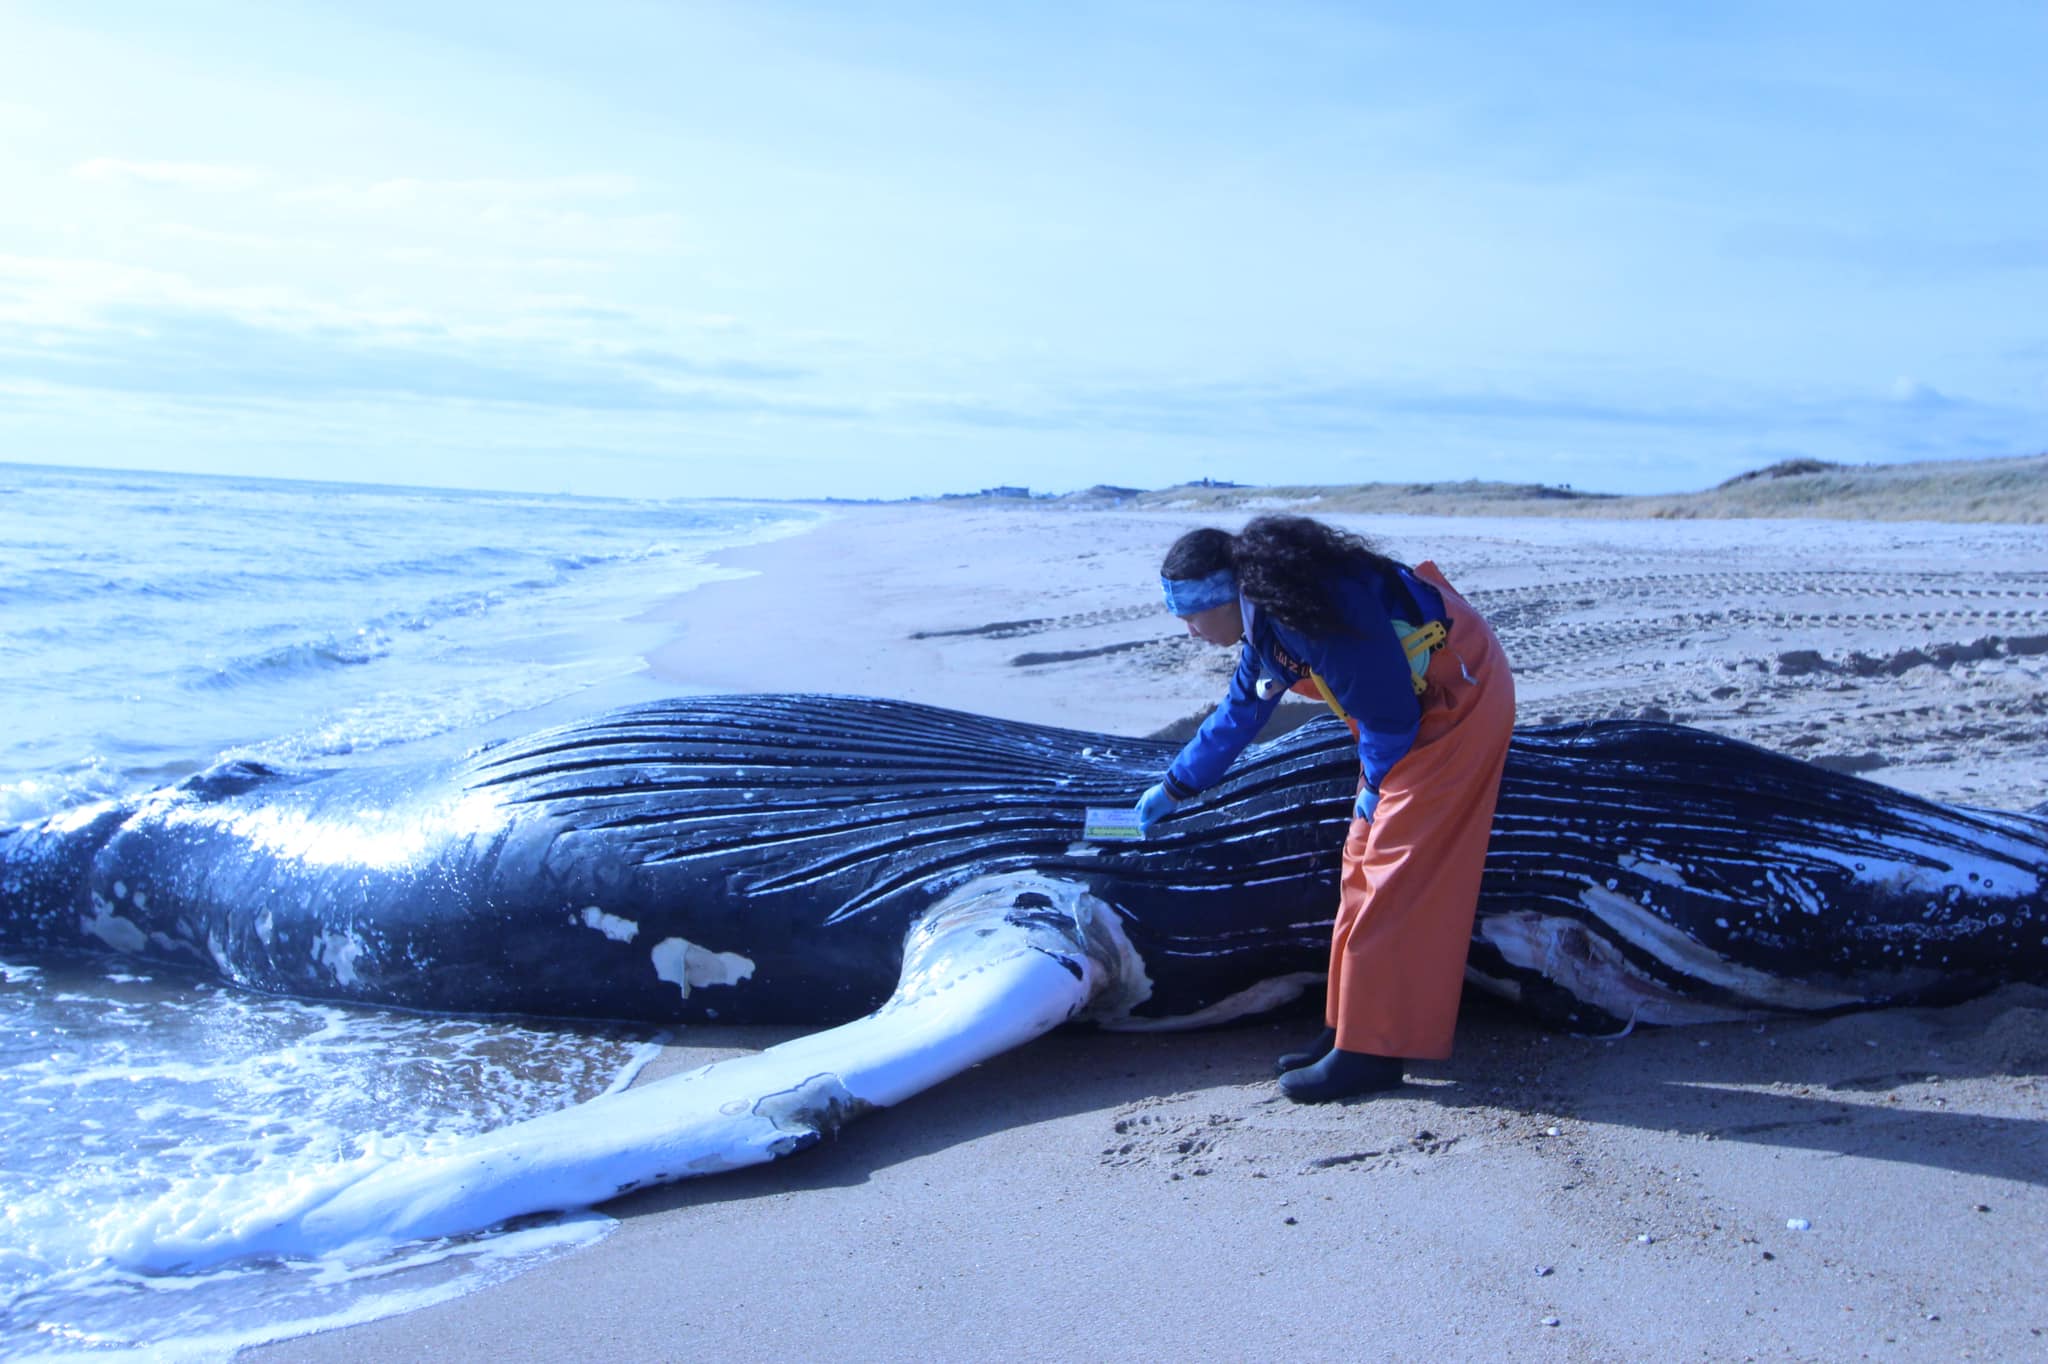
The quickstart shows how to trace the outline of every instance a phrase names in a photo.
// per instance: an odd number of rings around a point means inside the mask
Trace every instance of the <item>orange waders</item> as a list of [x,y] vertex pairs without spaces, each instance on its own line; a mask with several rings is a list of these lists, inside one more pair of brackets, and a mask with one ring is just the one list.
[[1515,714],[1514,681],[1493,631],[1429,561],[1413,570],[1439,590],[1452,620],[1447,641],[1429,658],[1419,731],[1412,747],[1386,774],[1373,820],[1353,819],[1344,846],[1339,907],[1333,933],[1326,1016],[1341,1050],[1412,1059],[1444,1059],[1450,1054],[1483,863]]

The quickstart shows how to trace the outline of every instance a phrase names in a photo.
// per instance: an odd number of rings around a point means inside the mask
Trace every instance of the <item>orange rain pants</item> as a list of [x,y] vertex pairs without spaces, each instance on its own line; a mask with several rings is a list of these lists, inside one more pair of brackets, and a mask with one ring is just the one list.
[[1409,1059],[1445,1059],[1450,1053],[1487,844],[1515,714],[1514,684],[1508,663],[1490,626],[1450,586],[1433,563],[1423,562],[1414,571],[1437,588],[1452,619],[1447,640],[1427,664],[1419,732],[1412,747],[1386,774],[1373,820],[1353,819],[1344,845],[1340,902],[1333,933],[1325,1018],[1342,1050]]

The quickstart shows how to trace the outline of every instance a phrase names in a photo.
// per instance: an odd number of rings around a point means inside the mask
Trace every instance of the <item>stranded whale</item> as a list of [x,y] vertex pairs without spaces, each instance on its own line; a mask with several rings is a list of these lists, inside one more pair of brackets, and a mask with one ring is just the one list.
[[[478,1228],[523,1212],[588,1204],[639,1185],[769,1159],[1073,1018],[1124,1028],[1199,1026],[1275,1006],[1321,980],[1355,760],[1342,727],[1322,719],[1247,752],[1223,782],[1136,845],[1083,842],[1083,807],[1126,802],[1164,767],[1173,746],[995,720],[898,702],[827,696],[697,697],[631,708],[489,748],[442,767],[288,771],[231,763],[166,790],[0,832],[0,952],[110,951],[211,973],[260,991],[429,1010],[648,1020],[819,1023],[828,1031],[482,1137],[443,1157],[377,1170],[222,1247],[166,1241],[135,1259],[163,1263],[375,1235],[430,1235]],[[1682,726],[1631,722],[1517,731],[1503,783],[1468,967],[1470,980],[1552,1026],[1584,1030],[1955,1000],[2013,980],[2048,981],[2048,819],[1943,806]]]

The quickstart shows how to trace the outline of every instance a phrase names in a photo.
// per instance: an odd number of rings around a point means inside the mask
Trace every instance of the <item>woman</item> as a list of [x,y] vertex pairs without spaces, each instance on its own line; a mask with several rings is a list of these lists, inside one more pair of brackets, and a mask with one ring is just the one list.
[[1255,518],[1236,536],[1214,528],[1191,531],[1171,546],[1161,570],[1167,605],[1199,640],[1245,644],[1227,696],[1136,807],[1147,829],[1222,776],[1291,688],[1324,699],[1355,734],[1362,773],[1343,853],[1340,902],[1333,934],[1324,1034],[1307,1050],[1280,1058],[1280,1087],[1292,1100],[1317,1102],[1398,1087],[1404,1060],[1449,1057],[1484,855],[1514,716],[1513,678],[1493,631],[1428,561],[1408,568],[1378,553],[1366,541],[1306,517]]

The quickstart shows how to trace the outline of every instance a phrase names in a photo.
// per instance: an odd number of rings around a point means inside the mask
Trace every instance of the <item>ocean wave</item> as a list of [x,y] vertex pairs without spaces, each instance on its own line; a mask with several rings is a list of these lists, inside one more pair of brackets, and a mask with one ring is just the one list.
[[27,608],[42,604],[67,603],[114,595],[133,589],[133,584],[124,584],[101,573],[62,568],[38,570],[0,575],[0,595],[18,608]]
[[526,576],[494,585],[437,596],[423,603],[395,608],[367,622],[369,629],[418,631],[430,628],[442,619],[478,617],[518,598],[562,589],[569,576],[593,569],[635,565],[681,553],[681,547],[670,544],[654,544],[631,550],[601,553],[551,555],[547,560],[548,576]]
[[256,654],[236,658],[212,668],[187,670],[184,682],[188,687],[210,690],[222,690],[248,685],[288,681],[307,674],[366,665],[390,655],[391,641],[385,633],[366,629],[351,637],[328,636],[319,640],[296,642]]
[[341,585],[357,586],[388,585],[388,590],[399,591],[420,579],[490,576],[487,570],[495,563],[530,558],[523,551],[504,552],[485,547],[451,554],[384,560],[369,559],[335,562],[315,557],[294,568],[272,563],[259,570],[239,569],[222,572],[190,572],[169,578],[160,574],[117,584],[145,597],[183,601],[232,600],[281,595],[307,587],[329,591]]
[[423,580],[457,578],[488,582],[522,571],[542,556],[532,548],[494,543],[470,544],[423,554],[380,555],[367,552],[318,560],[311,575],[324,582],[387,583],[397,586]]
[[78,806],[122,796],[133,784],[132,778],[109,770],[96,759],[74,770],[30,775],[8,782],[0,782],[0,827],[28,823]]
[[574,664],[494,669],[486,678],[467,674],[459,680],[411,690],[381,692],[335,708],[305,726],[266,740],[232,746],[219,754],[222,760],[242,759],[285,765],[368,753],[460,735],[477,735],[502,717],[536,709],[637,673],[641,667],[637,657],[589,658]]
[[0,573],[0,598],[27,608],[103,602],[116,609],[126,599],[144,608],[166,604],[243,604],[333,597],[344,586],[387,598],[416,596],[436,583],[468,582],[476,588],[391,607],[389,618],[473,613],[473,602],[512,592],[546,592],[591,569],[632,565],[685,553],[680,545],[658,543],[599,553],[541,553],[486,545],[438,555],[339,563],[314,560],[298,568],[280,565],[172,573],[121,562],[101,571],[59,564]]
[[24,608],[128,598],[143,606],[167,603],[200,603],[218,600],[242,601],[309,583],[330,583],[335,575],[324,573],[237,572],[220,574],[167,575],[161,572],[124,564],[112,572],[96,572],[67,568],[43,568],[0,576],[0,595]]
[[564,553],[551,556],[548,562],[555,569],[564,573],[581,572],[591,568],[610,565],[643,563],[653,559],[663,558],[678,552],[680,547],[670,543],[656,543],[634,549],[601,553]]
[[294,1256],[160,1277],[131,1273],[108,1259],[111,1251],[132,1262],[173,1259],[186,1242],[232,1237],[237,1209],[286,1201],[372,1154],[403,1160],[404,1153],[562,1108],[614,1087],[647,1059],[644,1033],[403,1015],[243,996],[236,991],[159,985],[152,977],[83,963],[34,972],[0,963],[0,1053],[11,1057],[10,1078],[24,1102],[0,1108],[0,1140],[10,1155],[0,1179],[10,1237],[0,1259],[0,1318],[36,1330],[35,1342],[0,1327],[0,1357],[224,1358],[235,1346],[334,1321],[367,1319],[493,1280],[498,1262],[589,1240],[609,1219],[563,1219],[544,1230],[539,1245],[526,1232],[342,1255],[309,1241]]
[[[484,545],[431,555],[333,560],[323,556],[303,558],[282,555],[260,565],[212,571],[200,566],[172,572],[160,563],[141,564],[110,554],[105,569],[79,568],[75,552],[62,564],[43,564],[0,573],[0,596],[24,607],[129,597],[146,604],[290,599],[308,588],[331,594],[339,586],[405,593],[435,581],[459,580],[523,586],[553,586],[566,574],[610,563],[631,562],[647,556],[642,551],[550,556],[529,549]],[[51,545],[39,553],[54,557],[60,549]],[[535,569],[548,576],[533,580]]]

